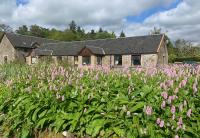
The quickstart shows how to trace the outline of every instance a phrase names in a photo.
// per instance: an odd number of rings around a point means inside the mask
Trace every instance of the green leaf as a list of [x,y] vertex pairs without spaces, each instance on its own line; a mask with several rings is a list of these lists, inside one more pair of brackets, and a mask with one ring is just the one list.
[[138,103],[134,106],[130,108],[130,112],[134,112],[138,110],[138,109],[142,109],[144,107],[145,103],[144,102],[140,102]]
[[89,124],[86,128],[86,133],[92,136],[92,137],[96,137],[99,133],[102,128],[103,128],[105,121],[104,119],[98,119],[94,120],[91,122]]
[[30,132],[30,130],[26,128],[22,128],[22,134],[21,138],[27,138],[29,136]]
[[113,129],[116,134],[121,137],[125,137],[125,133],[124,129],[122,129],[118,127],[114,127]]
[[48,111],[49,110],[45,110],[41,113],[40,113],[38,117],[41,118],[45,116]]
[[35,121],[37,120],[38,114],[38,113],[41,109],[42,108],[37,108],[34,112],[32,116],[32,120]]

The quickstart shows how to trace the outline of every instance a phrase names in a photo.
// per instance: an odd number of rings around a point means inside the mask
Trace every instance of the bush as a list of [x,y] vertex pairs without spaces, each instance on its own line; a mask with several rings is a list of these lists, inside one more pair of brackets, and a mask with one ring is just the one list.
[[193,61],[200,62],[200,57],[177,57],[173,59],[173,62],[180,62],[189,61]]

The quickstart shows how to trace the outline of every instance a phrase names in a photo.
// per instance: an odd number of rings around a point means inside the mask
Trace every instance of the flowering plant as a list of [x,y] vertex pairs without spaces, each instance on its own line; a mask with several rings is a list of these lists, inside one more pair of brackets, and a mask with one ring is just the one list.
[[200,70],[200,66],[194,67],[187,65],[174,65],[161,68],[136,68],[130,71],[128,68],[117,71],[111,70],[107,67],[98,67],[78,68],[65,67],[52,65],[41,64],[33,66],[5,65],[0,67],[0,127],[4,135],[10,137],[29,137],[40,131],[53,131],[57,133],[70,132],[78,137],[82,137],[86,135],[93,137],[174,137],[200,137],[200,93],[199,88]]

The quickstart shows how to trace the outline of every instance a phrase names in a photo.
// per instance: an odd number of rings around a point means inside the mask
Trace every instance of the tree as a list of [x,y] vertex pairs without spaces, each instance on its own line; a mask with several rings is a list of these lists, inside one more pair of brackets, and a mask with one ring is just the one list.
[[120,38],[126,37],[125,33],[122,31],[120,34]]
[[82,33],[81,27],[79,25],[77,28],[77,32]]
[[13,31],[11,27],[8,25],[4,24],[0,24],[0,32],[12,32]]
[[154,27],[153,30],[150,31],[150,35],[159,34],[161,34],[162,30],[161,28]]
[[30,35],[38,37],[42,37],[47,38],[49,34],[50,30],[49,32],[49,29],[44,28],[37,25],[32,25],[30,28]]
[[103,32],[103,29],[100,27],[98,32],[101,33]]
[[28,33],[28,27],[25,25],[24,25],[20,27],[16,30],[16,33],[24,35],[28,35],[29,31]]
[[77,25],[76,25],[75,21],[72,20],[70,24],[69,25],[70,30],[75,33],[77,29]]
[[180,56],[186,57],[189,56],[193,56],[194,53],[193,44],[189,41],[182,39],[178,39],[175,41],[175,45],[178,50],[178,53],[176,53]]

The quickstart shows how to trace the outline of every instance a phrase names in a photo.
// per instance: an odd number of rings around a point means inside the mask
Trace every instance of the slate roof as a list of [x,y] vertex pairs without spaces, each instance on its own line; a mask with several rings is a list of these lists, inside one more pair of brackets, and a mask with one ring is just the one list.
[[[36,55],[41,56],[45,56],[44,52],[43,54],[42,51],[51,50],[54,52],[50,54],[53,56],[74,56],[78,55],[78,54],[84,47],[81,45],[76,44],[78,43],[70,43],[70,45],[66,45],[66,43],[63,42],[56,44],[57,43],[45,44],[40,47],[36,49],[36,51]],[[39,52],[37,52],[37,51],[41,51]]]
[[105,55],[105,52],[103,48],[92,46],[87,46],[84,48],[88,48],[93,54],[100,55]]
[[119,54],[130,54],[157,53],[160,43],[163,37],[163,35],[150,35],[146,36],[143,36],[129,37],[113,39],[107,39],[91,40],[83,41],[63,42],[57,43],[45,44],[37,49],[43,51],[44,49],[53,51],[52,55],[57,56],[73,56],[78,55],[81,50],[85,47],[89,48],[89,49],[95,53],[108,55]]
[[47,39],[38,37],[29,36],[17,34],[11,33],[5,33],[5,34],[11,43],[15,48],[36,48],[34,47],[35,45],[33,44],[43,45],[41,44],[51,43],[55,43],[59,42],[59,41]]

